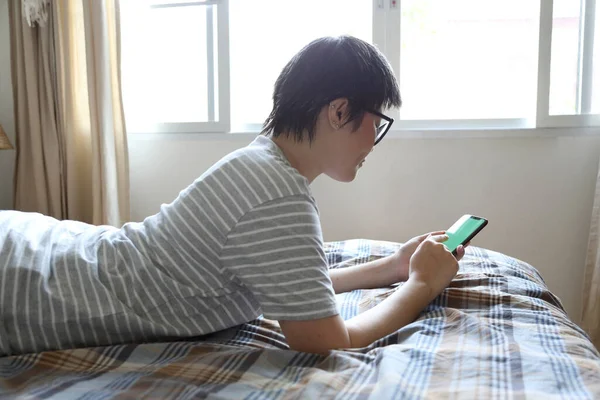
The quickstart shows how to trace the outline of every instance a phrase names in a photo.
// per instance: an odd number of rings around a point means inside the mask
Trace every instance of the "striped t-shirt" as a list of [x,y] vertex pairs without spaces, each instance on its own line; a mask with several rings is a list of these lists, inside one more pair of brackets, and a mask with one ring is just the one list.
[[338,311],[323,248],[323,241],[316,205],[307,180],[289,164],[282,151],[267,137],[259,136],[251,144],[224,157],[187,188],[170,204],[161,206],[160,212],[139,223],[127,223],[120,229],[71,221],[59,221],[39,214],[0,211],[0,351],[3,355],[58,349],[203,335],[247,322],[263,314],[267,318],[281,320],[310,320],[336,315]]

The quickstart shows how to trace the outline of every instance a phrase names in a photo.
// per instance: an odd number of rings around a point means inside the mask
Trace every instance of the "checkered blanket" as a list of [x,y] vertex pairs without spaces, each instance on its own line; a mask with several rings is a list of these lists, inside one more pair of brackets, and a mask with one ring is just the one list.
[[[204,337],[165,343],[131,344],[0,358],[0,397],[36,399],[181,398],[281,399],[296,398],[372,398],[377,399],[400,398],[414,399],[427,398],[542,398],[587,399],[600,398],[600,355],[580,328],[568,319],[559,301],[548,289],[535,268],[513,258],[491,251],[470,247],[451,286],[426,309],[415,322],[365,348],[351,351],[333,351],[327,357],[290,351],[276,322],[262,319]],[[399,244],[361,240],[327,243],[327,254],[332,268],[340,268],[391,254]],[[342,317],[347,319],[373,306],[392,293],[394,288],[350,292],[338,296]]]

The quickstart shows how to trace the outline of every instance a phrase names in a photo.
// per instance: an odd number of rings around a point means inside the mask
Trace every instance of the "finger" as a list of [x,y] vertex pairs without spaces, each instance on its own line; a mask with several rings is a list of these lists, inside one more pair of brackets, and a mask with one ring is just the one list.
[[421,242],[431,236],[441,235],[445,234],[445,231],[434,231],[436,232],[432,232],[426,233],[415,238],[418,242]]
[[427,239],[440,243],[442,243],[448,240],[448,235],[444,234],[440,234],[436,235],[432,235]]
[[456,257],[457,261],[459,261],[464,257],[465,253],[465,251],[464,246],[460,245],[459,245],[456,250]]
[[470,245],[470,241],[468,242],[464,245],[465,248],[469,246]]
[[434,236],[445,235],[446,233],[446,231],[442,231],[444,230],[440,231],[437,231],[428,233],[429,236]]

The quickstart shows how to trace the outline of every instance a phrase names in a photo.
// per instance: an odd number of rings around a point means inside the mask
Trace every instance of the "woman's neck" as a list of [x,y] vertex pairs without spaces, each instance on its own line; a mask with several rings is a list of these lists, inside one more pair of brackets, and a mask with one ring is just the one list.
[[304,139],[301,143],[294,140],[293,136],[283,134],[271,139],[282,151],[292,167],[293,167],[311,183],[322,173],[322,163],[318,144],[315,139],[310,145],[308,139]]

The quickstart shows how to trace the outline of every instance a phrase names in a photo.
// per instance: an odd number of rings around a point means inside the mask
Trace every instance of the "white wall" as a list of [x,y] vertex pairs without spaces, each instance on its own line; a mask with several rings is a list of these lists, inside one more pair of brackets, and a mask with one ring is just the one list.
[[[600,148],[600,138],[580,137],[556,138],[409,139],[387,138],[370,156],[353,183],[341,184],[326,178],[318,178],[312,186],[320,208],[325,240],[337,240],[360,237],[402,242],[415,235],[433,230],[446,229],[463,213],[472,213],[487,217],[491,222],[472,244],[503,252],[528,262],[538,268],[553,292],[560,297],[572,319],[578,322],[580,316],[583,269]],[[249,143],[253,137],[204,137],[196,135],[130,135],[132,217],[137,221],[158,211],[160,204],[169,202],[214,162],[230,151]]]
[[[14,128],[13,102],[12,91],[10,59],[10,50],[8,12],[8,0],[0,0],[0,122],[7,134],[11,142],[15,145]],[[13,181],[15,154],[15,150],[4,150],[0,152],[0,210],[13,208]]]

